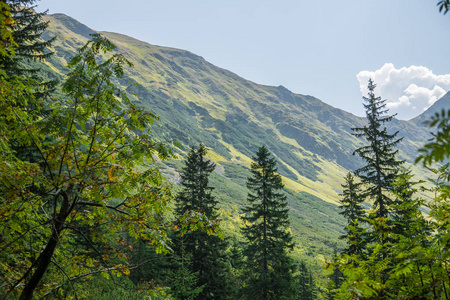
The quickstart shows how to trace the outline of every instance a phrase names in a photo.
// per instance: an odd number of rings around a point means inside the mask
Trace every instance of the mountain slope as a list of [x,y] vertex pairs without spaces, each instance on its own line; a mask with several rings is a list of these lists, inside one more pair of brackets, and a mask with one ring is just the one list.
[[409,121],[419,126],[424,126],[424,121],[428,120],[428,119],[436,113],[440,113],[443,109],[447,110],[450,109],[450,92],[447,92],[445,95],[438,100],[425,111],[422,114],[411,120]]
[[[246,194],[245,183],[251,158],[259,146],[265,144],[278,160],[279,171],[285,178],[291,212],[292,230],[299,244],[298,252],[314,255],[329,251],[343,227],[343,221],[338,212],[337,203],[342,180],[347,171],[357,168],[362,163],[351,154],[363,143],[351,135],[351,128],[364,125],[363,119],[331,106],[312,96],[294,94],[282,86],[275,87],[260,85],[244,79],[233,73],[210,64],[201,57],[184,50],[155,46],[117,33],[101,32],[118,47],[117,51],[121,52],[134,64],[134,68],[127,70],[127,79],[121,82],[124,87],[136,82],[139,86],[131,86],[130,91],[137,93],[141,105],[151,110],[161,118],[152,128],[159,139],[167,141],[178,140],[183,151],[202,142],[210,150],[210,156],[218,165],[213,181],[230,231],[237,231],[239,208],[245,200]],[[46,37],[57,36],[54,46],[56,54],[48,61],[48,73],[55,72],[62,77],[65,71],[63,67],[69,59],[94,31],[68,16],[58,14],[48,16],[50,26]],[[417,150],[427,138],[426,130],[412,123],[396,120],[389,130],[398,131],[405,139],[401,146],[401,157],[411,162],[414,158]],[[166,171],[169,177],[175,178],[182,164],[178,161],[171,161]]]

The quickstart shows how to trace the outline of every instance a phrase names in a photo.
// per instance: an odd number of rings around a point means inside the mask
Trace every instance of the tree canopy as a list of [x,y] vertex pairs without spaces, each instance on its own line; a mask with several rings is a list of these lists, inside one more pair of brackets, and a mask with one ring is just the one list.
[[[120,53],[110,54],[116,47],[100,35],[95,35],[69,63],[70,71],[63,86],[66,97],[49,102],[50,114],[43,118],[37,110],[27,111],[27,103],[40,101],[33,93],[5,94],[1,99],[1,128],[5,130],[1,141],[2,149],[0,156],[0,197],[3,204],[0,208],[0,266],[5,272],[0,273],[3,291],[11,294],[20,294],[20,299],[30,299],[35,292],[39,295],[51,293],[63,285],[70,284],[78,278],[101,272],[106,276],[128,274],[130,268],[124,251],[127,247],[122,238],[122,233],[126,232],[132,237],[152,241],[163,249],[166,238],[164,226],[166,219],[164,215],[167,205],[169,192],[158,169],[152,166],[156,156],[167,158],[170,154],[166,147],[152,140],[149,126],[155,119],[154,114],[137,108],[126,92],[118,88],[113,82],[113,78],[123,78],[125,66],[132,66]],[[11,146],[12,141],[20,146],[32,147],[36,153],[32,162],[22,159]],[[77,237],[87,244],[88,248],[75,250],[70,246]]]
[[247,258],[246,270],[247,278],[245,293],[247,299],[288,299],[292,293],[293,281],[293,265],[287,251],[293,248],[292,237],[289,231],[289,218],[286,197],[283,192],[284,187],[281,177],[277,172],[276,162],[265,145],[258,149],[251,165],[252,176],[247,179],[247,186],[249,190],[247,199],[249,204],[244,207],[242,218],[245,222],[242,232],[246,240],[244,248],[244,254]]

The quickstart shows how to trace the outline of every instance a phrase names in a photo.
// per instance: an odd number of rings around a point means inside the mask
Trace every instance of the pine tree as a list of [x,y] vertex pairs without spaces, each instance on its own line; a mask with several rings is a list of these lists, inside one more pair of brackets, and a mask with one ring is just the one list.
[[366,103],[364,104],[368,124],[360,128],[352,128],[356,137],[361,137],[366,140],[367,145],[355,150],[354,154],[358,155],[366,162],[365,166],[355,171],[355,174],[361,178],[362,183],[367,185],[365,196],[373,201],[376,211],[376,217],[387,217],[392,208],[393,201],[389,193],[393,189],[392,183],[396,180],[399,168],[404,162],[397,159],[398,150],[395,148],[402,138],[397,138],[398,131],[392,134],[389,134],[385,125],[393,119],[395,115],[387,115],[386,100],[382,100],[381,97],[376,97],[374,93],[376,86],[370,78],[368,85],[368,97],[363,97]]
[[195,299],[201,292],[205,286],[198,286],[197,282],[198,280],[198,273],[193,273],[189,270],[193,267],[191,265],[192,255],[186,254],[186,250],[182,243],[179,255],[174,255],[171,257],[172,259],[173,270],[169,271],[170,284],[171,288],[171,294],[175,299],[186,300],[190,300]]
[[216,207],[218,202],[211,193],[214,188],[209,185],[209,177],[215,168],[215,164],[209,160],[205,158],[207,150],[201,143],[196,151],[196,148],[191,148],[184,163],[185,165],[182,170],[181,177],[181,185],[183,189],[176,197],[176,209],[175,211],[178,216],[182,216],[187,211],[197,210],[202,213],[211,220],[216,220],[217,216]]
[[242,232],[246,240],[244,251],[247,261],[248,281],[244,292],[248,299],[289,299],[292,295],[293,278],[292,273],[292,263],[287,251],[293,247],[292,236],[287,230],[289,226],[289,221],[286,197],[282,191],[284,187],[281,177],[277,172],[276,163],[266,147],[262,145],[257,152],[251,167],[252,177],[248,178],[247,185],[249,191],[247,199],[249,203],[243,210],[244,214],[242,218],[245,223]]
[[362,229],[361,225],[365,216],[365,212],[361,205],[364,199],[361,196],[360,184],[356,182],[351,172],[349,172],[345,178],[345,183],[342,185],[343,189],[341,204],[341,210],[340,214],[344,216],[347,219],[346,234],[340,237],[348,242],[348,248],[342,252],[349,255],[360,254],[364,247],[364,240],[362,234]]
[[301,261],[298,266],[298,270],[299,272],[297,276],[298,284],[298,289],[296,299],[303,300],[312,300],[316,299],[316,288],[313,277],[311,272],[304,261]]
[[397,180],[393,184],[393,192],[396,198],[395,199],[393,211],[394,232],[397,234],[404,234],[410,231],[410,227],[412,220],[415,220],[417,213],[421,214],[418,210],[419,206],[416,204],[420,202],[413,198],[414,195],[417,191],[417,189],[413,187],[420,182],[416,182],[412,180],[413,176],[414,176],[409,169],[401,168]]
[[[29,86],[30,93],[24,103],[17,102],[17,105],[29,111],[33,111],[33,117],[38,118],[49,113],[48,101],[51,94],[56,88],[58,81],[55,79],[47,79],[38,64],[48,58],[54,53],[49,50],[54,38],[47,41],[42,40],[42,36],[49,24],[43,18],[47,12],[37,13],[35,10],[37,0],[4,0],[3,2],[9,5],[12,19],[8,26],[11,35],[14,42],[8,41],[0,37],[0,42],[6,47],[7,55],[0,55],[0,67],[10,81],[17,80]],[[18,146],[15,139],[10,140],[12,148],[16,151],[16,155],[19,159],[31,162],[37,162],[39,154],[36,148],[32,146]]]
[[[227,258],[225,252],[227,246],[226,242],[214,235],[209,235],[203,231],[188,232],[183,236],[185,250],[187,255],[191,256],[191,272],[197,274],[197,281],[195,287],[204,287],[195,299],[227,299],[230,292],[230,272],[226,262]],[[187,157],[181,176],[181,182],[182,190],[176,198],[176,207],[175,212],[178,217],[182,216],[188,211],[197,211],[203,214],[212,222],[218,222],[218,216],[216,207],[218,202],[211,193],[213,189],[209,184],[209,177],[215,168],[215,164],[206,158],[207,149],[201,144],[198,149],[192,148]],[[177,249],[176,253],[180,253],[181,246],[179,241],[175,241]]]
[[[35,62],[45,60],[53,54],[49,49],[49,47],[55,38],[45,41],[42,39],[42,35],[48,26],[48,23],[42,19],[46,12],[37,13],[34,9],[36,8],[36,0],[5,0],[10,7],[10,11],[14,22],[10,28],[14,42],[13,46],[7,51],[14,54],[10,57],[4,56],[0,56],[0,64],[8,77],[17,77],[38,79],[39,87],[35,92],[36,98],[41,98],[44,96],[48,96],[50,92],[54,90],[57,82],[55,80],[43,81],[39,74],[40,69]],[[1,41],[7,44],[7,41]]]

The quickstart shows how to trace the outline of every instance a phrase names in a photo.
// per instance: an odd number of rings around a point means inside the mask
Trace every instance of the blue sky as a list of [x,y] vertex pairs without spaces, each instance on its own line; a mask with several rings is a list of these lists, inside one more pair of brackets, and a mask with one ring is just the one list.
[[134,0],[130,1],[102,0],[40,0],[38,10],[49,9],[49,13],[65,13],[95,30],[116,32],[129,35],[152,44],[185,49],[202,56],[210,62],[260,84],[283,86],[296,93],[312,95],[334,106],[361,116],[364,114],[361,96],[368,78],[373,76],[378,84],[378,93],[387,99],[391,112],[398,113],[399,119],[409,119],[421,113],[424,109],[450,89],[450,62],[446,56],[450,47],[450,15],[439,14],[436,0],[352,0],[332,1],[280,0],[276,1],[256,0]]

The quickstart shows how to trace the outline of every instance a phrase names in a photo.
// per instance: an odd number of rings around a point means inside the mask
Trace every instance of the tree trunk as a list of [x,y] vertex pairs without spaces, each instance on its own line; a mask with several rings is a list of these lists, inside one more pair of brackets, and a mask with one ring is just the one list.
[[19,300],[31,300],[34,292],[37,286],[41,280],[51,262],[51,261],[59,240],[59,237],[63,229],[64,223],[66,219],[70,212],[70,207],[67,194],[65,194],[63,198],[62,206],[58,215],[53,225],[52,230],[52,234],[45,248],[42,252],[38,258],[39,261],[35,270],[29,281],[25,285],[24,289],[21,294]]

